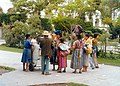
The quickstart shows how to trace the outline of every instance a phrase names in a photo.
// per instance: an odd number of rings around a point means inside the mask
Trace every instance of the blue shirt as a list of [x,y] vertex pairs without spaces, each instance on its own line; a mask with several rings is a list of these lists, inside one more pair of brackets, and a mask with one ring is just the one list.
[[24,48],[31,49],[32,42],[29,40],[24,40]]

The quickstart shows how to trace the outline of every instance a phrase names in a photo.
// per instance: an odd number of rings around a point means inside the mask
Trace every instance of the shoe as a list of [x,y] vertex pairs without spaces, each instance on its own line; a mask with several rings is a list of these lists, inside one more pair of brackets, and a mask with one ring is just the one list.
[[36,67],[36,65],[33,66]]
[[95,68],[99,68],[99,66],[95,66]]
[[63,73],[60,71],[58,71],[58,73]]
[[42,75],[44,75],[44,72],[42,72]]
[[83,72],[79,71],[80,74],[83,74],[81,73]]
[[48,72],[47,71],[45,75],[52,75]]
[[94,67],[91,69],[94,70]]
[[63,70],[64,74],[66,71],[67,70]]
[[23,69],[23,71],[26,71],[26,69]]
[[52,69],[52,71],[55,71],[55,69]]

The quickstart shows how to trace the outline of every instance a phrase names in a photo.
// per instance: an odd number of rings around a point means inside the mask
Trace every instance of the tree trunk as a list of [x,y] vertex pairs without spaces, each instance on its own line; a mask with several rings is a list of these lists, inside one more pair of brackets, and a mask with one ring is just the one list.
[[105,39],[105,55],[104,55],[106,58],[106,49],[107,45],[106,36]]

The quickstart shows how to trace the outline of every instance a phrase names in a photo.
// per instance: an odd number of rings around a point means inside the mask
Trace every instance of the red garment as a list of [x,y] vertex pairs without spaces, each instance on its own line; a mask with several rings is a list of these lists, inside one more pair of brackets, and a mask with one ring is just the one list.
[[58,51],[58,55],[59,63],[58,67],[59,65],[59,69],[61,69],[67,67],[67,56],[62,56],[59,50]]

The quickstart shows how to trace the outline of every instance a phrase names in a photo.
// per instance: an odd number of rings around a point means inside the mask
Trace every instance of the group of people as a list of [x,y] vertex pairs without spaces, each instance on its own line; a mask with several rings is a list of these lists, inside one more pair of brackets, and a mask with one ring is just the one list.
[[[69,54],[72,54],[68,57],[71,57],[71,63],[70,68],[74,69],[73,73],[77,73],[77,68],[79,71],[79,73],[86,72],[89,65],[89,62],[92,69],[97,68],[99,68],[97,60],[97,50],[98,50],[97,46],[99,34],[94,34],[94,36],[91,36],[93,35],[87,33],[84,35],[83,36],[83,31],[81,27],[78,24],[74,30],[75,35],[73,37],[72,33],[71,36],[70,34],[68,40],[65,40],[62,36],[62,32],[59,30],[53,31],[55,32],[51,34],[47,31],[44,31],[42,35],[44,37],[41,37],[38,41],[39,45],[35,43],[38,43],[35,41],[30,40],[30,35],[28,34],[26,35],[26,39],[24,42],[24,48],[21,62],[23,62],[23,71],[28,71],[29,69],[29,65],[30,63],[34,63],[35,65],[33,66],[36,66],[36,62],[33,60],[37,60],[38,54],[36,56],[36,53],[33,53],[35,49],[32,48],[38,47],[37,48],[37,50],[39,50],[41,49],[41,66],[42,74],[49,75],[49,62],[53,65],[53,69],[51,70],[55,71],[57,70],[58,73],[66,72],[67,64],[67,59]],[[57,69],[56,70],[56,65],[57,65]],[[39,51],[35,51],[37,52]],[[49,37],[50,36],[52,37]]]

